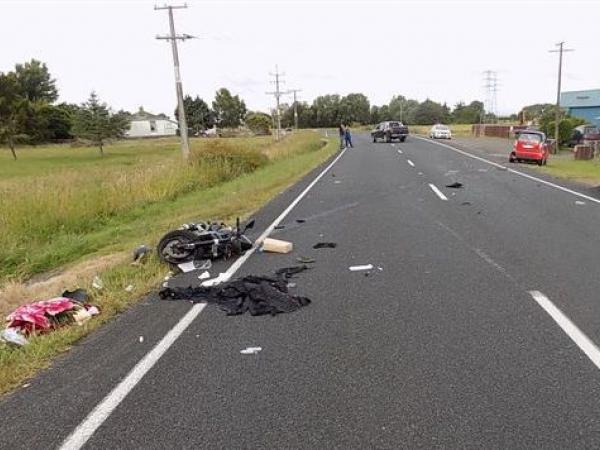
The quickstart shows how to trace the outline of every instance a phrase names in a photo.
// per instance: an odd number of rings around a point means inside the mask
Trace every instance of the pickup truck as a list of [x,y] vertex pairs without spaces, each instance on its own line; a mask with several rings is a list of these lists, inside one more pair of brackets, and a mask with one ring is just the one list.
[[397,121],[388,121],[384,122],[380,122],[375,129],[371,131],[371,135],[374,143],[378,142],[379,139],[384,139],[386,143],[392,142],[393,139],[397,139],[401,142],[404,142],[409,133],[408,127]]

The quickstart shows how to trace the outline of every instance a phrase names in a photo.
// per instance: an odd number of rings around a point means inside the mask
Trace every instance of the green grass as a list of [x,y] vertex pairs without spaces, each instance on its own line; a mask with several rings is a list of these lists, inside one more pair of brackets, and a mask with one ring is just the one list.
[[[118,209],[84,230],[64,232],[60,227],[31,239],[20,241],[28,254],[33,250],[35,254],[17,265],[23,273],[32,274],[55,268],[67,262],[74,262],[86,255],[91,258],[99,254],[110,254],[131,249],[141,243],[154,244],[164,232],[189,220],[200,218],[212,218],[232,221],[236,216],[247,217],[280,192],[298,180],[336,152],[337,146],[336,140],[329,140],[327,145],[323,146],[319,133],[303,132],[286,138],[282,143],[272,144],[270,139],[240,140],[232,144],[244,147],[244,151],[259,149],[268,159],[267,163],[249,173],[235,173],[233,178],[182,190],[175,195],[166,190],[164,197],[148,201],[136,200],[123,209]],[[105,283],[105,290],[94,292],[93,302],[101,306],[102,314],[81,327],[72,326],[43,335],[32,337],[28,346],[17,348],[0,345],[0,393],[6,392],[22,383],[39,369],[48,366],[54,356],[65,351],[76,341],[132,304],[141,296],[156,286],[168,269],[153,258],[141,268],[122,263],[98,273]],[[99,169],[112,176],[104,161],[89,153],[88,164],[80,162],[80,166],[92,177]],[[93,177],[88,180],[78,175],[74,178],[81,183],[82,198],[95,190]],[[32,173],[48,163],[40,153],[42,149],[35,149],[29,156],[33,161]],[[139,161],[135,148],[121,150],[126,161],[133,161],[145,172],[143,161]],[[173,162],[141,143],[146,151],[161,164],[174,164],[181,169],[179,162]],[[54,189],[66,190],[73,177],[56,177]],[[96,213],[103,210],[84,200],[81,204],[80,209],[90,208]],[[123,289],[131,283],[136,287],[134,293],[127,293]],[[119,153],[120,145],[108,149],[111,155]],[[130,170],[111,163],[120,172]],[[67,157],[71,149],[59,148]],[[216,163],[223,171],[223,160]],[[48,292],[47,297],[55,296],[57,292]],[[13,202],[24,198],[15,195]],[[91,280],[81,287],[89,287]],[[159,177],[150,167],[150,173]],[[44,191],[34,191],[42,196]],[[148,176],[144,181],[153,182]],[[28,199],[32,207],[34,199]],[[175,153],[168,157],[178,158]],[[43,210],[35,208],[36,214]],[[32,213],[31,221],[37,217]],[[65,224],[71,219],[67,215]],[[268,224],[257,224],[263,228]],[[159,146],[152,142],[150,147]],[[184,177],[183,182],[191,182]]]
[[[21,150],[19,161],[10,161],[6,152],[2,153],[6,160],[0,162],[0,230],[0,283],[9,279],[24,279],[76,260],[86,255],[131,242],[130,233],[120,231],[135,223],[139,227],[153,229],[152,224],[172,216],[172,210],[179,200],[222,182],[233,179],[258,168],[301,153],[320,149],[320,137],[314,132],[295,133],[276,145],[269,137],[234,139],[205,139],[192,141],[192,164],[182,163],[176,139],[125,141],[108,148],[106,157],[100,157],[94,149],[87,148],[53,147]],[[154,222],[147,220],[152,215]]]
[[548,159],[547,166],[536,168],[540,171],[559,178],[563,178],[593,186],[600,186],[600,160],[596,159],[590,160],[574,160],[572,151],[563,152],[558,156],[553,155]]

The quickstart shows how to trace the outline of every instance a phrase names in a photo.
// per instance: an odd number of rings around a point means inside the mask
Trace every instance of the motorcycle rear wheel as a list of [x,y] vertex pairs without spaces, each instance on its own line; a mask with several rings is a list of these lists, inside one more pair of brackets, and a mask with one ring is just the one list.
[[160,260],[172,264],[179,264],[185,262],[191,261],[194,259],[195,249],[181,249],[176,247],[180,245],[190,244],[197,240],[197,236],[194,232],[187,230],[176,230],[166,233],[159,242],[157,248],[158,255]]

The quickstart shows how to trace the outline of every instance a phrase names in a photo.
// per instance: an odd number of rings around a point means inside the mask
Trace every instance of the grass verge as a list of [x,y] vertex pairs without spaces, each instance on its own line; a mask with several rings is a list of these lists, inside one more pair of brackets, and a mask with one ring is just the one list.
[[[317,134],[311,132],[297,141],[285,141],[266,148],[265,153],[271,162],[253,171],[203,189],[197,189],[181,194],[169,201],[143,204],[111,217],[101,226],[77,237],[81,247],[87,250],[99,247],[105,255],[129,250],[140,242],[153,243],[169,228],[196,218],[216,218],[231,222],[236,216],[248,216],[282,191],[296,182],[317,166],[325,161],[337,151],[336,140],[331,140],[323,147]],[[30,337],[30,345],[19,348],[0,346],[0,394],[5,393],[22,383],[42,368],[47,367],[55,356],[67,350],[72,344],[134,303],[142,296],[152,290],[164,276],[167,269],[152,257],[143,267],[131,266],[127,260],[97,272],[104,282],[104,290],[93,292],[93,302],[101,306],[102,314],[80,327],[73,326],[57,330],[48,334]],[[63,288],[82,287],[90,288],[91,280],[88,276],[85,282]],[[134,285],[134,292],[128,292],[124,290],[129,285]]]
[[600,186],[600,160],[596,159],[590,160],[574,160],[572,151],[563,152],[559,155],[553,155],[549,158],[546,166],[535,168],[542,172],[558,178],[568,179],[577,182],[591,186]]

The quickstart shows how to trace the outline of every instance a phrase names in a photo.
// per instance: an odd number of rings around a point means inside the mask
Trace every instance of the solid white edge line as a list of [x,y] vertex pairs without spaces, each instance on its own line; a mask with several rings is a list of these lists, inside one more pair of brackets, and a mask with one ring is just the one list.
[[[60,450],[77,450],[81,448],[119,405],[129,393],[173,344],[205,307],[206,303],[199,303],[194,305],[166,335],[157,343],[153,349],[142,358],[127,375],[88,415],[61,444]],[[221,282],[229,279],[257,249],[263,241],[302,199],[310,190],[335,164],[344,155],[346,148],[296,197],[296,198],[259,237],[252,248],[234,262],[223,275]]]
[[206,303],[199,303],[194,305],[172,329],[155,345],[153,349],[142,358],[127,375],[91,412],[62,443],[60,450],[71,450],[80,449],[109,416],[112,412],[172,345],[204,308]]
[[429,186],[436,195],[442,200],[447,201],[448,199],[434,184],[430,183],[429,182]]
[[415,164],[409,159],[407,159],[407,162],[410,166],[415,167]]
[[600,200],[582,193],[573,190],[542,179],[505,166],[459,149],[446,144],[424,138],[418,136],[414,136],[415,138],[435,144],[449,149],[468,157],[491,165],[502,169],[506,171],[543,184],[565,192],[591,201],[600,204]]
[[594,364],[600,370],[600,350],[573,322],[542,293],[534,290],[529,292],[534,299],[551,317],[559,326],[575,343]]

